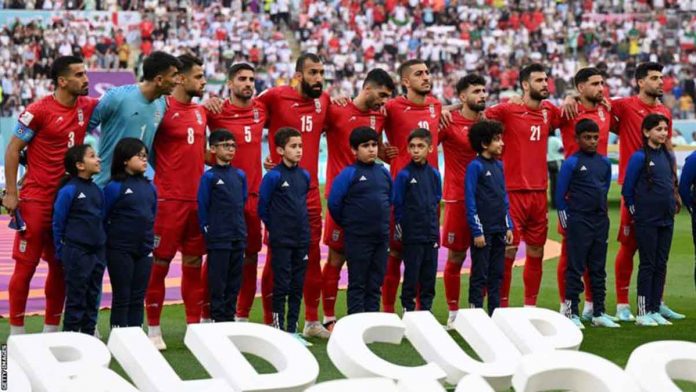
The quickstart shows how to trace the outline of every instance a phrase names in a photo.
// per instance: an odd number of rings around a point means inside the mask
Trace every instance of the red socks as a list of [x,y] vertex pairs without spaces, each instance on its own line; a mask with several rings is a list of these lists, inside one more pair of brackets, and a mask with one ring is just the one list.
[[37,264],[25,261],[15,260],[15,264],[13,272],[8,285],[9,299],[10,324],[13,326],[24,326],[24,318],[30,285],[31,280],[35,272]]
[[384,312],[393,313],[395,312],[395,305],[396,297],[401,276],[400,266],[401,264],[401,259],[393,256],[389,254],[387,262],[386,272],[382,288],[382,306]]
[[448,259],[445,265],[444,274],[444,285],[445,293],[448,309],[450,311],[455,311],[459,309],[459,304],[461,280],[461,264],[457,261]]
[[262,273],[261,288],[264,324],[269,325],[273,324],[273,308],[272,304],[273,292],[273,274],[271,266],[271,252],[269,247],[267,252],[266,259]]
[[65,283],[62,263],[56,260],[52,260],[48,262],[48,272],[45,283],[45,288],[46,306],[44,320],[44,325],[49,325],[58,326],[63,312],[63,306],[65,302]]
[[617,304],[625,304],[629,303],[629,290],[633,266],[633,256],[635,253],[636,249],[623,244],[621,244],[616,256],[615,269],[617,300]]
[[196,323],[200,322],[203,299],[203,291],[200,266],[192,266],[182,265],[181,293],[184,304],[187,324]]
[[315,243],[310,245],[309,249],[307,269],[305,274],[305,278],[303,290],[305,309],[305,322],[309,322],[318,321],[318,310],[321,296],[322,282],[321,259],[319,243]]
[[256,292],[257,275],[258,263],[244,263],[242,271],[242,282],[237,303],[237,312],[236,317],[241,318],[248,318],[249,316],[250,310],[254,300]]
[[511,284],[512,274],[512,270],[515,259],[511,258],[505,257],[505,263],[504,268],[503,279],[500,290],[500,307],[509,307],[509,300]]
[[322,293],[323,297],[323,307],[324,317],[335,317],[335,306],[338,290],[338,286],[340,278],[340,269],[329,262],[325,262],[322,273],[323,281]]
[[153,263],[145,300],[147,317],[149,326],[159,326],[165,293],[165,279],[170,265],[164,265]]
[[527,255],[523,273],[524,289],[524,304],[527,305],[536,306],[537,298],[540,287],[542,275],[542,257],[534,257]]
[[202,300],[201,309],[201,319],[211,319],[210,312],[210,297],[208,283],[208,273],[207,258],[206,261],[202,263],[201,270],[201,302]]

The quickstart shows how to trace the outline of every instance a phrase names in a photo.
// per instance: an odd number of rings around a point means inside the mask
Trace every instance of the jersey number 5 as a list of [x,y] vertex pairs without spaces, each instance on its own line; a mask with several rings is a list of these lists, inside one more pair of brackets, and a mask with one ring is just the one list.
[[311,115],[309,116],[303,115],[305,116],[301,116],[301,131],[304,132],[312,132],[313,124],[313,120]]
[[244,141],[248,143],[252,141],[252,139],[251,126],[244,126]]
[[530,127],[531,132],[530,139],[532,141],[539,141],[541,137],[541,126],[539,125],[534,125]]

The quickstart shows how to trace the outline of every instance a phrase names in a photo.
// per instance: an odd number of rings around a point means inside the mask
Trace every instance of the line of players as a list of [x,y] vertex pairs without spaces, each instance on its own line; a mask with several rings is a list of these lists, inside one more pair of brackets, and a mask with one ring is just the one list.
[[[539,64],[528,65],[520,72],[521,102],[499,104],[486,109],[485,79],[478,75],[466,75],[455,86],[462,107],[444,111],[440,102],[431,95],[432,81],[425,61],[411,59],[399,66],[398,75],[404,94],[391,99],[396,87],[390,75],[379,68],[369,72],[358,95],[352,100],[331,100],[323,88],[324,66],[315,54],[302,54],[296,62],[295,86],[273,87],[254,97],[254,67],[236,63],[228,72],[229,97],[222,101],[209,101],[205,107],[191,102],[202,95],[206,84],[201,61],[189,55],[176,57],[157,51],[145,60],[142,83],[110,89],[100,101],[86,97],[88,79],[81,58],[65,57],[55,60],[52,72],[56,92],[30,105],[21,116],[6,153],[7,192],[2,203],[12,212],[21,211],[28,228],[16,234],[13,251],[15,266],[9,289],[11,333],[22,333],[29,283],[41,257],[50,264],[45,290],[47,300],[44,332],[58,329],[64,296],[61,265],[55,260],[51,239],[51,193],[62,174],[62,159],[68,147],[82,142],[86,131],[101,125],[100,155],[108,168],[115,144],[123,137],[137,137],[154,150],[159,204],[155,227],[154,260],[145,301],[150,337],[157,348],[166,349],[159,326],[169,265],[178,250],[183,254],[181,290],[188,324],[209,318],[201,261],[206,249],[197,221],[196,193],[205,162],[206,129],[224,128],[232,131],[239,145],[233,165],[247,173],[249,196],[245,213],[248,236],[242,283],[237,309],[237,321],[247,320],[256,291],[258,253],[261,249],[263,232],[255,209],[263,167],[269,169],[280,161],[273,145],[274,135],[282,126],[301,130],[305,150],[300,166],[309,171],[311,182],[307,200],[311,230],[310,250],[304,289],[306,337],[328,337],[336,316],[334,310],[340,270],[345,262],[342,231],[327,214],[323,234],[330,253],[322,271],[318,247],[323,227],[317,174],[321,134],[326,131],[328,154],[326,195],[336,174],[355,161],[348,144],[349,133],[358,126],[368,126],[385,135],[389,143],[380,144],[380,157],[389,164],[393,177],[410,161],[405,140],[415,127],[431,130],[434,148],[428,159],[437,168],[438,144],[442,145],[445,161],[443,246],[449,249],[444,278],[450,325],[459,307],[461,267],[472,238],[466,223],[463,182],[468,163],[476,157],[467,137],[469,128],[482,117],[499,121],[504,125],[505,153],[503,161],[512,217],[515,225],[513,245],[506,250],[504,282],[501,291],[501,306],[508,306],[513,262],[521,239],[527,244],[524,271],[524,305],[536,306],[542,274],[543,249],[548,231],[546,149],[549,132],[561,127],[567,156],[578,150],[572,138],[576,121],[588,117],[600,126],[599,152],[605,155],[609,130],[620,134],[620,184],[630,155],[642,146],[640,126],[645,114],[660,113],[671,119],[669,110],[658,102],[662,92],[662,66],[654,63],[641,64],[635,72],[639,95],[606,102],[603,76],[596,68],[583,69],[576,75],[577,101],[566,100],[567,108],[578,115],[571,119],[546,100],[549,94],[546,68]],[[627,297],[636,245],[629,213],[622,205],[619,253],[616,260],[617,316],[626,321],[632,319]],[[400,278],[401,246],[392,232],[386,275],[382,290],[383,311],[393,312]],[[272,323],[272,275],[269,262],[265,265],[261,285],[265,324]],[[29,169],[19,195],[15,185],[20,151],[27,148]],[[565,241],[558,272],[559,291],[564,304],[564,274],[566,250]],[[268,129],[269,159],[261,163],[263,128]],[[670,319],[683,317],[663,305],[661,312]],[[320,322],[318,309],[323,295],[324,319]],[[109,180],[104,174],[96,180],[102,186]],[[587,299],[584,314],[591,308],[591,298]]]

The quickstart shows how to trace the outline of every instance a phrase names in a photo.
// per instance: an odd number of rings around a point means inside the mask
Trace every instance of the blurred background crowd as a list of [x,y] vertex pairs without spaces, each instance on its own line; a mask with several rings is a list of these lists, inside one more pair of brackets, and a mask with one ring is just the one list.
[[499,0],[343,0],[325,1],[303,0],[225,0],[221,3],[208,0],[0,0],[0,15],[9,10],[35,10],[37,17],[5,17],[0,25],[0,45],[1,115],[13,115],[29,102],[50,92],[50,83],[46,76],[52,57],[74,53],[83,56],[91,69],[132,70],[137,73],[143,58],[156,49],[176,54],[191,52],[204,60],[211,94],[224,94],[225,70],[234,62],[249,61],[258,67],[257,91],[276,85],[290,83],[294,67],[293,59],[301,51],[314,51],[326,60],[326,87],[334,95],[354,96],[366,71],[376,66],[395,72],[399,62],[418,56],[428,61],[434,80],[433,94],[449,103],[455,99],[454,82],[466,73],[477,72],[488,78],[492,102],[517,90],[517,76],[521,65],[534,61],[546,64],[550,70],[552,99],[559,101],[572,86],[572,77],[579,67],[599,64],[605,71],[612,96],[627,96],[633,93],[632,75],[636,65],[643,61],[659,61],[665,65],[664,103],[672,109],[676,118],[694,118],[696,46],[696,0],[535,0],[531,1]]

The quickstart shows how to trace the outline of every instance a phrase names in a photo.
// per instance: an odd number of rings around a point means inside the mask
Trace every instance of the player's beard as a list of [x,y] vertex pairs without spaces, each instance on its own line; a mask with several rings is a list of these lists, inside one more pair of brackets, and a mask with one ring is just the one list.
[[[323,87],[322,83],[317,83],[313,85],[311,85],[308,83],[303,79],[301,83],[302,93],[308,97],[315,99],[320,97],[323,91]],[[316,86],[321,87],[317,90],[313,87],[318,87]]]
[[603,94],[597,94],[599,95],[585,96],[585,100],[586,99],[593,104],[599,104],[603,101],[604,97]]
[[530,98],[535,99],[533,100],[541,101],[546,99],[549,97],[549,93],[547,89],[545,93],[542,92],[542,90],[537,90],[531,89],[530,92]]
[[477,103],[476,99],[471,101],[467,101],[467,105],[469,109],[475,112],[481,112],[485,110],[486,106],[485,101],[482,103]]
[[653,98],[662,98],[664,93],[659,91],[658,89],[646,89],[645,94]]

